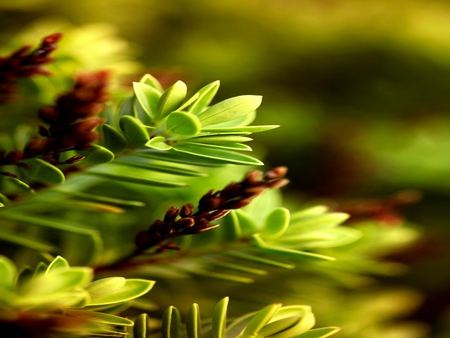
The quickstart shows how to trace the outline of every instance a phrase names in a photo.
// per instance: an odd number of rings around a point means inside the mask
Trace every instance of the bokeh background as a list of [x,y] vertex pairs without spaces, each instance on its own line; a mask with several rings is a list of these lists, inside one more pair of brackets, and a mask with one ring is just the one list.
[[280,124],[282,128],[254,137],[258,144],[256,149],[269,165],[287,165],[290,169],[291,186],[287,192],[287,204],[324,201],[338,208],[376,217],[386,226],[396,226],[401,216],[422,226],[425,236],[411,248],[392,257],[413,267],[408,274],[383,281],[390,284],[407,285],[423,293],[424,302],[405,317],[426,321],[430,327],[430,337],[447,337],[450,315],[450,2],[428,0],[244,0],[181,0],[167,1],[145,0],[2,0],[0,4],[0,39],[3,53],[23,43],[37,43],[42,36],[57,31],[67,32],[67,42],[61,42],[61,51],[76,48],[76,58],[66,62],[65,67],[113,68],[123,81],[138,78],[143,72],[151,72],[168,84],[181,78],[193,89],[220,78],[221,84],[218,99],[244,94],[259,94],[264,96],[263,106],[258,111],[257,124]]

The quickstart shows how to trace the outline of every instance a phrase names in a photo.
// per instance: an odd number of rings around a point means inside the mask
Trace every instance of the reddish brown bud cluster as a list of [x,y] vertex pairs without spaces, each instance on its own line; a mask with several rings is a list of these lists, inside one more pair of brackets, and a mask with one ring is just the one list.
[[[93,130],[105,120],[96,116],[103,110],[103,102],[107,99],[106,90],[109,74],[106,70],[101,72],[80,75],[77,79],[72,91],[62,95],[57,100],[55,106],[44,106],[39,112],[39,117],[44,121],[50,124],[49,128],[40,127],[40,135],[45,137],[44,139],[38,138],[34,138],[26,147],[24,151],[25,156],[29,157],[37,155],[42,155],[57,162],[61,153],[70,150],[84,150],[90,147],[90,143],[98,139],[98,133]],[[73,163],[76,159],[71,158],[68,163]],[[80,160],[78,156],[76,160]]]
[[49,71],[41,66],[54,60],[53,58],[49,57],[49,54],[54,51],[57,47],[56,43],[61,39],[62,35],[61,33],[57,33],[45,37],[38,48],[30,52],[31,46],[27,45],[20,48],[9,56],[4,58],[0,58],[0,104],[2,104],[10,101],[13,93],[17,90],[15,84],[18,77],[31,77],[37,75],[50,75]]
[[[85,150],[90,147],[90,143],[98,139],[98,133],[93,130],[105,121],[96,115],[103,110],[103,102],[107,99],[106,90],[109,73],[105,71],[95,73],[80,75],[77,79],[72,91],[62,95],[57,100],[55,106],[44,106],[39,112],[39,117],[51,126],[47,128],[40,126],[39,134],[45,138],[35,137],[28,143],[23,151],[12,151],[7,153],[0,149],[0,166],[7,165],[14,165],[25,166],[20,161],[26,158],[40,157],[53,164],[62,164],[59,160],[61,153],[71,150]],[[67,164],[72,164],[84,159],[82,155],[76,155],[63,162]],[[15,175],[7,172],[0,172],[3,175],[15,177]]]
[[287,171],[287,167],[277,167],[265,173],[262,180],[260,180],[262,173],[258,171],[253,171],[247,174],[243,181],[238,183],[230,183],[226,188],[221,191],[214,192],[211,190],[202,197],[199,202],[199,211],[205,211],[215,209],[238,209],[246,206],[256,197],[269,188],[279,188],[285,186],[289,181],[283,178]]
[[170,207],[166,213],[163,220],[156,220],[147,231],[142,231],[136,236],[135,241],[138,253],[158,245],[160,246],[159,252],[166,249],[179,249],[171,243],[161,245],[162,242],[172,238],[180,236],[200,233],[209,230],[218,226],[217,224],[211,224],[212,221],[222,218],[231,210],[241,208],[247,205],[256,197],[269,188],[279,188],[287,184],[289,181],[283,178],[287,171],[287,167],[279,167],[266,172],[261,180],[262,173],[258,171],[249,172],[242,182],[235,183],[230,183],[225,189],[215,192],[211,190],[200,199],[198,207],[198,211],[194,213],[194,209],[192,204],[187,204],[180,208]]

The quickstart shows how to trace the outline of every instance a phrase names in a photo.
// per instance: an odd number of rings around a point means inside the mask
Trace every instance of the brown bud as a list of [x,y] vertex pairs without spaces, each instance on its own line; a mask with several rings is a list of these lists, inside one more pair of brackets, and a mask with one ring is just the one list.
[[202,210],[215,210],[220,208],[223,203],[223,198],[219,197],[210,197],[206,199],[202,201],[201,200],[201,204],[199,204],[199,209]]
[[21,151],[12,151],[8,153],[7,153],[4,159],[4,162],[10,164],[14,164],[23,158],[24,153]]
[[82,117],[90,115],[94,115],[99,113],[103,110],[104,106],[102,103],[94,103],[96,102],[72,108],[71,112],[73,116]]
[[198,229],[196,229],[198,234],[199,233],[207,231],[213,229],[220,226],[218,225],[220,224],[211,224],[213,225],[209,225]]
[[253,186],[243,189],[242,194],[245,195],[258,195],[265,191],[268,188],[264,185],[259,185],[257,186]]
[[85,119],[80,122],[73,124],[70,128],[72,132],[77,133],[85,133],[91,131],[101,124],[105,121],[105,119],[97,117],[91,117],[86,119]]
[[85,133],[79,134],[76,136],[77,142],[76,148],[77,147],[80,145],[88,143],[86,144],[88,144],[95,141],[99,138],[99,133],[95,132],[87,132]]
[[179,219],[176,223],[177,228],[180,229],[192,227],[196,224],[194,223],[196,223],[194,218],[192,217],[185,217],[180,219]]
[[57,123],[60,119],[60,114],[56,107],[52,106],[44,106],[39,110],[38,115],[42,120],[50,124],[52,124]]
[[259,171],[250,171],[245,177],[243,181],[244,184],[254,183],[258,182],[260,178],[262,173]]
[[26,146],[24,152],[25,154],[30,155],[39,154],[44,152],[48,143],[46,139],[41,139],[34,137]]
[[246,206],[253,200],[255,196],[251,196],[249,197],[240,199],[227,202],[224,206],[223,208],[226,209],[237,209],[242,208]]
[[194,209],[193,204],[189,204],[191,203],[183,205],[180,212],[180,216],[183,217],[191,216],[193,213]]
[[88,149],[92,146],[90,144],[86,142],[87,143],[81,143],[77,144],[74,148],[74,150],[83,151]]
[[281,179],[276,181],[268,183],[268,187],[273,189],[278,188],[280,188],[286,186],[290,181],[287,179]]
[[272,169],[268,171],[264,174],[264,179],[267,180],[271,180],[280,178],[286,175],[288,168],[284,166],[280,166]]
[[233,183],[228,184],[222,191],[221,195],[223,196],[232,197],[240,195],[240,193],[242,186],[241,184],[233,182]]
[[54,33],[44,38],[43,41],[44,44],[53,44],[57,42],[62,38],[63,34],[61,33]]
[[134,241],[136,245],[139,250],[145,250],[147,247],[147,245],[150,241],[150,239],[146,231],[140,231],[136,236]]
[[227,215],[230,211],[231,210],[217,210],[208,215],[207,217],[209,221],[213,221],[221,218]]
[[178,208],[171,206],[167,211],[164,217],[164,223],[174,222],[176,218],[179,214],[179,208]]

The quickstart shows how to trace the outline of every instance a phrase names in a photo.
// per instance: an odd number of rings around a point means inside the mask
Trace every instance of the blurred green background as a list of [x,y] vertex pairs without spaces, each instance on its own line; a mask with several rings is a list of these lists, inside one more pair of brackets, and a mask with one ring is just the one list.
[[58,31],[68,32],[68,48],[76,48],[80,64],[94,69],[113,68],[124,82],[149,71],[169,84],[180,77],[192,88],[220,79],[221,83],[218,99],[244,94],[259,94],[264,96],[263,106],[258,111],[257,124],[280,124],[282,128],[254,137],[259,145],[256,149],[269,165],[288,165],[292,184],[287,192],[290,204],[314,200],[325,200],[340,205],[359,199],[383,199],[403,189],[413,189],[421,192],[422,200],[399,211],[410,221],[423,225],[425,237],[406,252],[398,254],[395,258],[412,266],[411,272],[403,277],[389,278],[386,283],[412,286],[426,294],[424,304],[409,317],[430,322],[433,337],[449,337],[444,318],[450,318],[450,232],[449,228],[450,195],[450,4],[446,1],[418,0],[401,1],[377,0],[219,0],[181,0],[167,1],[145,0],[3,0],[0,4],[0,38],[4,56],[12,47],[11,43],[37,43],[42,36]]

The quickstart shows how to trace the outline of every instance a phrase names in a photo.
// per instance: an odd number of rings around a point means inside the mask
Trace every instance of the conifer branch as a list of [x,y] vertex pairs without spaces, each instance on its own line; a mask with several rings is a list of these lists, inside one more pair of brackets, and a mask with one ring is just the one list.
[[287,167],[278,167],[268,171],[262,175],[261,171],[253,171],[248,173],[241,182],[233,182],[229,184],[222,190],[216,191],[210,190],[200,198],[198,206],[198,211],[194,213],[194,208],[192,204],[186,204],[179,208],[171,206],[167,211],[163,219],[154,221],[147,230],[139,232],[135,237],[136,251],[110,266],[98,267],[95,271],[123,268],[129,268],[138,265],[146,264],[148,262],[129,262],[134,258],[140,255],[146,251],[153,248],[158,247],[155,253],[160,253],[167,250],[180,250],[171,239],[182,236],[197,234],[210,230],[220,225],[210,223],[227,215],[231,210],[243,208],[267,189],[280,188],[289,183],[288,179],[284,178],[287,172]]

